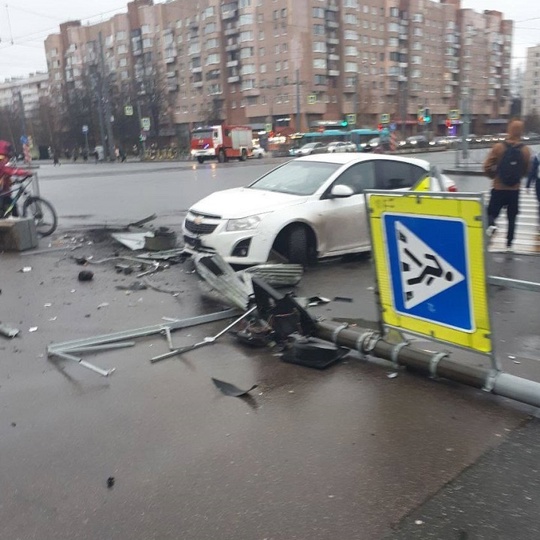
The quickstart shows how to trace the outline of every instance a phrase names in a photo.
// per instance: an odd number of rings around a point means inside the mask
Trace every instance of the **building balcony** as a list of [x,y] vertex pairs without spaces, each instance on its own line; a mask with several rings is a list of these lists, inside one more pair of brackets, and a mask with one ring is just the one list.
[[339,9],[338,5],[333,4],[326,6],[326,8],[325,8],[327,12],[334,12],[334,13],[339,11]]
[[408,62],[399,62],[398,66],[401,68],[407,68],[409,66]]
[[226,45],[225,50],[227,52],[231,52],[239,50],[240,46],[240,44],[238,43],[234,43],[232,44]]
[[170,64],[176,62],[176,56],[170,56],[166,57],[164,61],[165,61],[166,64]]
[[326,41],[328,45],[339,45],[339,38],[329,37],[328,37]]
[[329,54],[328,56],[328,60],[333,61],[338,61],[340,60],[340,56],[337,54]]
[[235,76],[231,76],[227,78],[227,82],[230,83],[236,83],[240,81],[240,76],[236,75]]
[[194,88],[202,88],[203,86],[203,81],[196,81],[198,82],[193,82],[192,85]]
[[238,17],[238,10],[236,9],[229,9],[226,11],[222,11],[221,16],[222,20],[229,20],[234,19]]
[[192,73],[202,73],[202,66],[198,66],[200,67],[192,67],[190,68]]
[[340,71],[338,70],[332,69],[334,70],[328,70],[327,75],[330,77],[338,77],[340,75]]
[[261,90],[258,88],[248,88],[250,89],[240,90],[242,91],[242,95],[245,96],[249,97],[252,96],[258,96],[261,94]]
[[237,60],[229,60],[231,61],[227,61],[226,66],[228,68],[237,67],[239,65],[239,61]]
[[240,30],[238,27],[229,27],[224,30],[224,35],[227,36],[231,36],[239,34]]
[[326,22],[326,26],[327,28],[338,29],[339,27],[339,23],[334,21],[331,21],[327,20]]

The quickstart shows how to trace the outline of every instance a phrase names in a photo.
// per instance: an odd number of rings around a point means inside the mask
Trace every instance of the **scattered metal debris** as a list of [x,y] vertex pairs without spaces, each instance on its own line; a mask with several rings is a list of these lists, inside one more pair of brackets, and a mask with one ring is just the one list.
[[20,332],[19,329],[14,328],[10,327],[5,324],[0,324],[0,334],[6,337],[12,338],[17,336]]
[[334,296],[334,301],[338,301],[352,303],[353,301],[353,299],[349,297],[336,296],[335,298]]
[[246,395],[253,390],[259,386],[255,384],[246,390],[243,390],[239,388],[232,384],[213,378],[211,378],[216,387],[224,394],[228,396],[235,397],[240,397]]
[[152,232],[146,231],[148,232],[142,232],[132,233],[128,232],[116,233],[112,233],[111,236],[112,238],[126,247],[133,251],[145,249],[146,238],[150,236],[154,236]]
[[27,267],[23,267],[20,271],[20,272],[25,273],[31,272],[32,271],[32,267],[28,266]]
[[107,482],[107,487],[110,489],[114,486],[115,482],[115,478],[111,476],[112,477],[108,477]]
[[176,349],[164,354],[156,356],[151,359],[151,363],[155,363],[199,348],[208,345],[213,344],[216,340],[227,332],[237,324],[256,310],[258,306],[254,306],[247,311],[225,328],[216,334],[215,336],[205,337],[203,341],[193,344],[189,346]]
[[250,267],[242,271],[244,273],[252,277],[257,277],[263,279],[271,286],[279,287],[280,286],[295,286],[301,281],[304,271],[303,266],[298,264],[287,264],[279,263],[277,264],[263,264]]
[[246,284],[236,273],[230,265],[224,261],[222,257],[217,255],[197,255],[193,259],[198,275],[204,279],[209,292],[216,294],[230,305],[235,306],[243,310],[247,309],[249,301],[250,289]]
[[127,346],[131,346],[131,342],[126,342],[126,340],[140,337],[144,337],[158,334],[165,335],[165,329],[171,331],[234,317],[239,312],[234,309],[229,309],[221,312],[198,316],[186,319],[174,320],[170,322],[162,324],[87,338],[59,343],[54,343],[47,347],[47,357],[51,358],[56,357],[62,359],[73,361],[101,375],[106,377],[112,374],[116,369],[105,370],[81,359],[73,355],[85,351],[91,346],[95,352],[95,347],[99,346],[101,350],[110,349]]
[[147,285],[141,281],[136,281],[127,286],[123,285],[118,285],[117,284],[116,289],[120,290],[131,291],[139,291],[148,289]]
[[38,329],[38,327],[36,326],[32,327],[30,327],[29,330],[30,333],[36,332]]
[[157,218],[157,214],[153,214],[140,220],[136,222],[131,223],[126,226],[126,228],[135,227],[140,227],[145,224]]

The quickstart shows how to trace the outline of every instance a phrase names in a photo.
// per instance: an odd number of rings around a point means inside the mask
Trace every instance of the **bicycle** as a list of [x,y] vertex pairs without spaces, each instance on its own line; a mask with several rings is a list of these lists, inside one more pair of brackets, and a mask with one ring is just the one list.
[[19,186],[7,192],[0,192],[0,197],[8,195],[11,196],[11,201],[4,210],[0,205],[0,218],[5,218],[11,216],[16,208],[19,200],[24,197],[24,201],[22,205],[22,217],[33,217],[36,227],[37,233],[43,237],[51,235],[56,230],[58,221],[57,215],[55,210],[51,203],[39,196],[30,194],[30,185],[32,181],[32,174],[19,180],[13,180],[13,186],[17,185]]

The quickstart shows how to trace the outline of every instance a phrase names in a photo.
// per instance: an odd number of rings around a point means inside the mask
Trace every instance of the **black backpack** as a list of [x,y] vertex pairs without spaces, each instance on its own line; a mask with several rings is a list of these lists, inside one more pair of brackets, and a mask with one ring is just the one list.
[[505,141],[506,150],[497,167],[497,175],[506,186],[514,186],[519,183],[523,176],[523,172],[525,168],[525,162],[522,150],[523,144],[512,145]]

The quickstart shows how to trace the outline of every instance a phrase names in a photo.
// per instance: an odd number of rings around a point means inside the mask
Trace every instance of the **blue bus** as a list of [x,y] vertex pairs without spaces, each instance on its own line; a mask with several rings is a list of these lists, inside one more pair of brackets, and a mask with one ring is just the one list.
[[308,143],[316,142],[320,142],[325,144],[336,141],[349,142],[353,142],[359,152],[364,151],[370,140],[381,135],[377,129],[361,128],[363,129],[354,129],[346,131],[344,130],[330,129],[320,132],[312,132],[297,134],[290,137],[293,144],[293,148],[298,148]]

